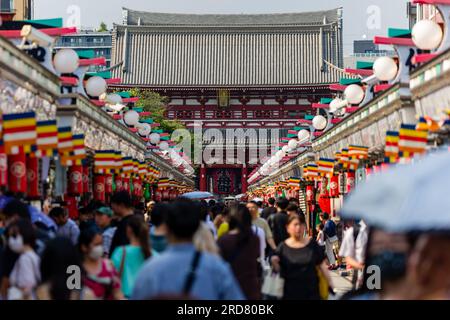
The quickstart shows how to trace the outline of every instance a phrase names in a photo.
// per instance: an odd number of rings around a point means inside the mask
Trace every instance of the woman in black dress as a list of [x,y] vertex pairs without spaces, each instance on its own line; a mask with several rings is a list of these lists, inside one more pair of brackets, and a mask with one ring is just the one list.
[[274,270],[279,271],[281,276],[284,280],[284,291],[283,300],[320,300],[319,287],[319,280],[317,272],[317,267],[320,269],[331,285],[330,279],[325,261],[325,257],[318,245],[313,239],[305,236],[306,224],[304,215],[291,215],[288,220],[287,225],[287,231],[290,237],[278,246],[276,253],[271,259]]

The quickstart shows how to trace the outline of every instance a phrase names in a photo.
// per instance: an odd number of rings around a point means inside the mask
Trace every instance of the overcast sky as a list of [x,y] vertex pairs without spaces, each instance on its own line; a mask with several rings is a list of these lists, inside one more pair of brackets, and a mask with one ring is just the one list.
[[35,19],[61,17],[68,22],[74,5],[79,8],[81,26],[85,28],[96,28],[102,20],[110,27],[115,23],[121,23],[122,15],[122,7],[138,10],[160,12],[186,13],[274,13],[311,11],[344,7],[344,49],[346,53],[352,52],[352,44],[355,39],[373,38],[374,35],[385,35],[387,27],[408,28],[406,9],[407,0],[156,0],[35,0]]

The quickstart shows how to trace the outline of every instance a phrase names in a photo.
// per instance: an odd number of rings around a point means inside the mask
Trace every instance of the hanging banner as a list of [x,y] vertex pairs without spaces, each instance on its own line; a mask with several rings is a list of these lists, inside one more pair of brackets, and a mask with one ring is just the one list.
[[154,194],[154,200],[158,202],[162,201],[162,194],[160,189],[156,189],[155,193]]
[[64,198],[67,208],[70,219],[77,220],[79,216],[78,210],[77,207],[77,201],[76,197],[67,195],[65,195]]
[[68,194],[73,196],[77,196],[81,195],[84,191],[83,186],[83,167],[80,165],[73,165],[68,168]]
[[94,198],[95,200],[104,202],[106,200],[105,193],[105,176],[103,175],[95,175],[94,178]]
[[308,185],[306,188],[306,198],[307,202],[311,202],[310,203],[314,202],[315,199],[314,188],[312,185]]
[[350,171],[346,173],[346,184],[347,188],[346,189],[346,193],[349,193],[354,189],[355,185],[355,172]]
[[113,192],[113,178],[112,174],[106,174],[105,177],[105,190],[106,194],[112,194]]
[[9,167],[8,176],[8,180],[9,190],[14,193],[25,193],[27,190],[26,162],[26,157],[25,153],[20,153],[16,155],[9,155],[8,158]]
[[114,177],[115,184],[116,188],[115,192],[118,192],[123,190],[123,182],[122,178],[120,174],[116,174]]
[[83,173],[82,179],[83,185],[83,192],[85,193],[89,193],[91,192],[89,174],[89,167],[86,163],[84,166],[83,164],[83,169],[82,173]]
[[27,157],[26,163],[27,181],[27,198],[30,199],[39,199],[40,197],[39,186],[39,159],[35,157]]
[[123,190],[129,192],[130,192],[130,178],[126,177],[124,178],[123,179]]
[[330,188],[330,197],[334,198],[338,198],[340,194],[339,189],[339,176],[335,175],[331,178],[329,186]]
[[4,187],[8,185],[8,160],[7,156],[4,152],[2,147],[0,147],[0,187]]

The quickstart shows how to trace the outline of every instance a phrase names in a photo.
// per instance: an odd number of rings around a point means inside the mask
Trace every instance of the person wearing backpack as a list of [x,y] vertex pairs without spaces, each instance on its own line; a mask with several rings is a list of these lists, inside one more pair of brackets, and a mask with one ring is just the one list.
[[344,232],[343,240],[340,249],[339,256],[345,258],[347,269],[350,268],[354,269],[352,280],[353,291],[357,289],[361,286],[363,277],[363,273],[365,261],[366,249],[368,238],[368,229],[366,225],[362,219],[359,223],[355,223],[349,228]]

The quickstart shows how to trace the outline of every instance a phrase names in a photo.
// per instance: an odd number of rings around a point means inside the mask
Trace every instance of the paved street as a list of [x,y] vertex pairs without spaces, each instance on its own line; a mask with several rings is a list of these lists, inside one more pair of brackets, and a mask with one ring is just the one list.
[[336,296],[329,299],[332,300],[339,299],[342,295],[351,290],[351,276],[345,277],[344,277],[340,275],[342,271],[343,270],[338,270],[334,271],[331,271],[330,273],[335,290],[336,294]]

